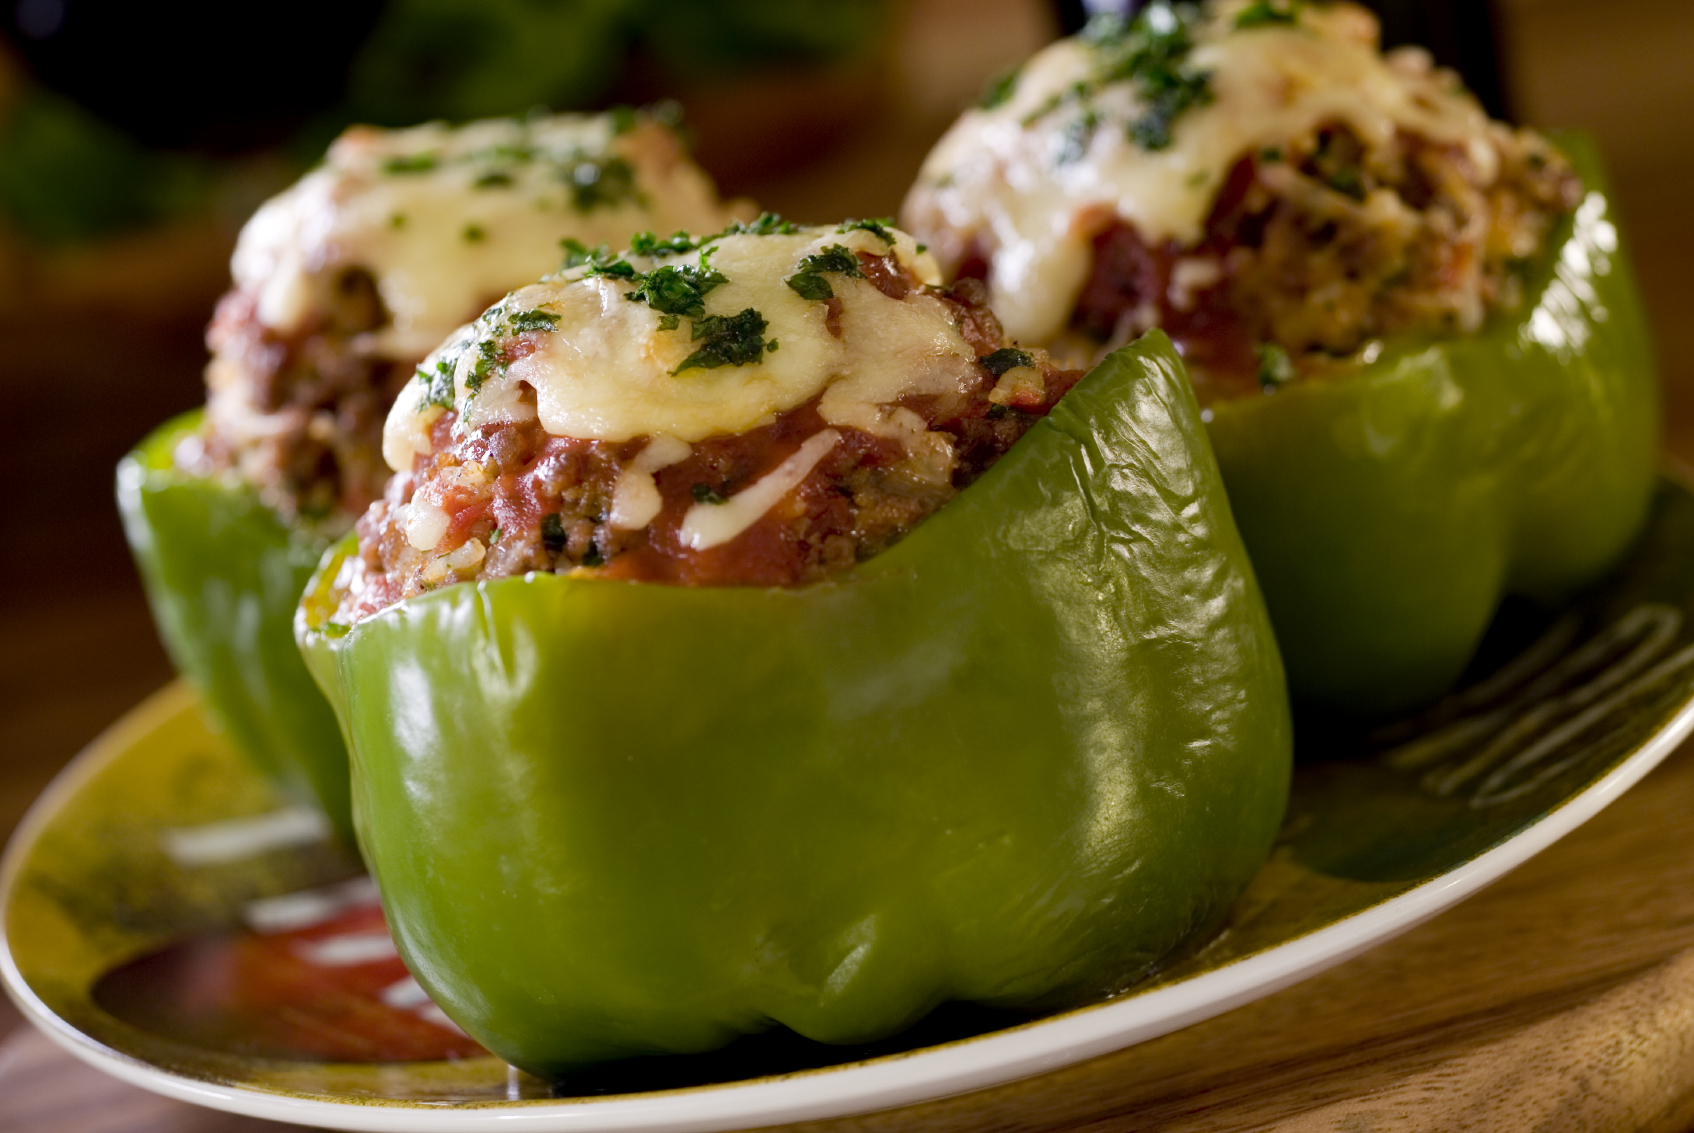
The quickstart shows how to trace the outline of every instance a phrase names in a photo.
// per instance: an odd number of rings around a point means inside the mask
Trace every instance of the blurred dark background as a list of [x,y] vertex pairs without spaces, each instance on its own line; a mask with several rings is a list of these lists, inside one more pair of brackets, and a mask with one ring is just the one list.
[[[803,220],[894,213],[926,150],[990,77],[1085,17],[1078,0],[308,0],[289,5],[168,6],[82,0],[0,0],[0,394],[16,425],[6,464],[33,477],[6,504],[14,555],[0,554],[0,840],[58,768],[100,730],[172,676],[152,629],[110,497],[113,463],[153,425],[201,400],[202,329],[227,279],[227,259],[240,223],[258,202],[299,174],[341,126],[356,119],[387,124],[675,98],[682,103],[702,161],[724,189]],[[1605,151],[1659,341],[1671,454],[1694,462],[1694,208],[1685,200],[1694,169],[1694,6],[1682,0],[1379,1],[1388,43],[1419,42],[1462,72],[1492,110],[1521,123],[1589,129]],[[12,1020],[0,1004],[0,1034]]]

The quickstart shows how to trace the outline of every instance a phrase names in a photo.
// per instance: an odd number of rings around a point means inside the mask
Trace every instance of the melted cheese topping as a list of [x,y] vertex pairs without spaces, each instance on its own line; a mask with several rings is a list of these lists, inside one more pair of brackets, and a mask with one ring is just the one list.
[[[873,232],[819,227],[772,235],[734,234],[709,242],[710,266],[725,279],[704,294],[704,316],[734,316],[752,308],[765,320],[764,349],[756,363],[680,369],[701,344],[692,336],[697,320],[684,316],[669,330],[649,303],[627,298],[635,282],[578,268],[515,292],[423,363],[428,372],[439,362],[452,368],[460,434],[491,424],[538,419],[547,433],[574,438],[619,441],[648,436],[684,444],[745,432],[819,396],[824,421],[900,439],[913,449],[931,443],[920,417],[892,403],[907,396],[963,389],[979,379],[975,352],[961,336],[944,301],[918,288],[896,301],[863,279],[832,271],[825,277],[840,304],[838,338],[827,327],[828,303],[803,297],[787,284],[807,258],[833,246],[893,257],[926,283],[939,282],[937,266],[905,233],[893,232],[892,247]],[[410,468],[414,454],[429,451],[428,428],[439,408],[427,404],[423,381],[413,381],[398,399],[387,420],[383,451],[392,468]],[[486,353],[511,340],[513,314],[556,316],[555,329],[521,333],[528,352],[505,366],[487,367]],[[699,265],[699,252],[681,255],[625,257],[636,271]],[[641,512],[642,488],[631,481],[631,518]]]
[[1473,99],[1452,88],[1450,76],[1415,66],[1397,66],[1377,52],[1375,19],[1351,4],[1300,6],[1298,25],[1235,28],[1235,17],[1247,0],[1213,3],[1187,58],[1192,68],[1209,73],[1210,102],[1184,110],[1174,121],[1171,145],[1158,151],[1139,148],[1124,126],[1145,112],[1132,81],[1109,83],[1087,103],[1100,119],[1081,155],[1067,161],[1068,132],[1084,112],[1075,102],[1038,114],[1052,99],[1097,75],[1100,50],[1081,38],[1060,40],[1024,65],[1011,98],[993,109],[968,111],[932,151],[904,208],[904,224],[943,250],[949,275],[975,240],[990,254],[992,304],[1011,339],[1034,344],[1049,343],[1063,330],[1091,268],[1091,240],[1115,216],[1131,222],[1145,241],[1198,242],[1216,193],[1238,159],[1263,147],[1282,145],[1327,123],[1345,123],[1369,145],[1388,142],[1399,129],[1463,147],[1485,181],[1492,179],[1497,158],[1487,139],[1489,120]]
[[437,123],[396,131],[354,126],[333,143],[323,165],[259,209],[242,231],[231,265],[236,288],[258,294],[258,321],[284,335],[308,324],[327,302],[341,272],[354,267],[369,271],[392,322],[358,344],[370,356],[407,361],[419,359],[452,331],[513,287],[539,278],[559,267],[561,237],[621,247],[636,231],[715,230],[728,221],[706,176],[682,154],[668,130],[650,123],[619,134],[611,117],[562,115],[535,120],[495,119],[453,128]]

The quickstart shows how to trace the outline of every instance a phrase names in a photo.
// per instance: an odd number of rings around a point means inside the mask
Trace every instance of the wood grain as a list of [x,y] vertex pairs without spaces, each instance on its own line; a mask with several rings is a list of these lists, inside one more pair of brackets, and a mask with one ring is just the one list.
[[[1406,935],[1302,984],[1176,1034],[1033,1079],[925,1105],[796,1127],[808,1133],[955,1133],[966,1131],[1151,1130],[1180,1133],[1266,1128],[1291,1131],[1584,1130],[1675,1132],[1694,1122],[1694,824],[1694,746],[1687,746],[1595,820],[1478,896]],[[277,1127],[158,1099],[87,1069],[26,1031],[0,1047],[0,1128],[103,1133],[140,1129],[243,1133]]]

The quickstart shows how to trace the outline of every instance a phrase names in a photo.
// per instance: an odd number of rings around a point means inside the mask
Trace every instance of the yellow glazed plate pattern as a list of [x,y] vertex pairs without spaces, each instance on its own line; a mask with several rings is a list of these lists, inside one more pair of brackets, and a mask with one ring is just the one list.
[[1302,763],[1279,846],[1217,936],[1132,992],[1092,1006],[1040,1019],[946,1008],[909,1034],[869,1048],[826,1048],[781,1031],[743,1040],[717,1055],[629,1062],[552,1084],[523,1076],[474,1048],[415,988],[394,955],[356,857],[335,845],[321,816],[292,808],[205,726],[190,690],[175,684],[145,702],[86,751],[37,803],[0,864],[0,974],[26,1015],[69,1051],[119,1077],[171,1096],[244,1114],[335,1128],[378,1130],[710,1130],[765,1125],[876,1110],[999,1084],[1152,1038],[1284,987],[1411,927],[1491,881],[1585,821],[1648,771],[1694,727],[1694,495],[1670,482],[1660,487],[1651,527],[1628,563],[1592,593],[1556,614],[1511,607],[1504,611],[1463,689],[1419,717],[1361,736],[1302,722]]

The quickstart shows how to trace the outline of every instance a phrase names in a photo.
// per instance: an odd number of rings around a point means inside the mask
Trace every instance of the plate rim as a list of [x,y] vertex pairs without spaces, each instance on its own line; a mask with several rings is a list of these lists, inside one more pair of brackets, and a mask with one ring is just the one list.
[[603,1098],[439,1103],[377,1098],[330,1097],[211,1082],[181,1075],[108,1047],[57,1016],[28,986],[11,953],[4,916],[29,851],[64,802],[140,737],[197,701],[191,688],[179,678],[148,697],[102,732],[60,772],[26,813],[0,858],[0,980],[24,1017],[61,1048],[96,1069],[165,1097],[246,1116],[367,1133],[472,1133],[513,1126],[537,1132],[700,1133],[854,1116],[965,1094],[1035,1076],[1177,1031],[1298,983],[1415,927],[1495,881],[1588,821],[1658,765],[1694,731],[1694,698],[1681,706],[1652,736],[1611,770],[1511,837],[1432,879],[1316,930],[1181,981],[990,1033],[875,1059],[754,1079]]

